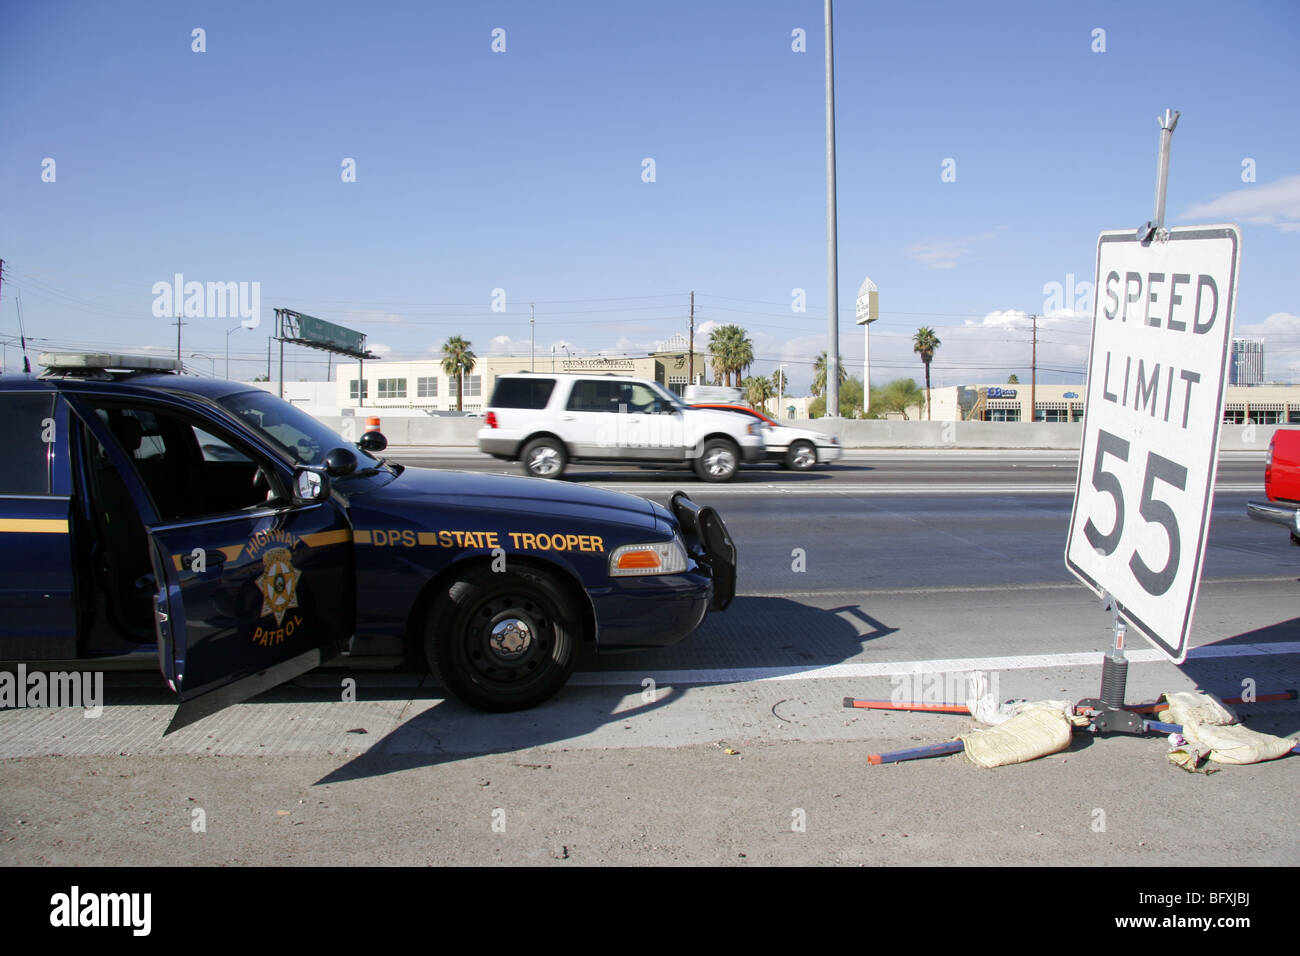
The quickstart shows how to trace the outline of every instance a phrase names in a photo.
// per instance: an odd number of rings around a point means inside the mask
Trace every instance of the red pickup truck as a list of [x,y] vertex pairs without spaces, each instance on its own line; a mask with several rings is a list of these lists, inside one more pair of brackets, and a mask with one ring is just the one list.
[[1300,545],[1300,429],[1277,430],[1270,443],[1265,469],[1265,491],[1268,502],[1248,502],[1246,511],[1251,518],[1288,526],[1292,544]]

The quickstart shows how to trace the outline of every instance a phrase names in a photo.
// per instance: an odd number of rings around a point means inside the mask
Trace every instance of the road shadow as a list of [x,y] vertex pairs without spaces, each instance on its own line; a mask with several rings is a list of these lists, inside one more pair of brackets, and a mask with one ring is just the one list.
[[[597,482],[604,484],[643,483],[650,481],[681,482],[684,475],[688,475],[690,481],[697,482],[696,476],[689,468],[640,465],[618,470],[568,470],[559,480],[574,483]],[[814,470],[800,472],[787,470],[777,466],[768,467],[757,465],[744,467],[728,482],[718,484],[719,488],[731,485],[768,484],[775,480],[784,483],[815,483],[833,480],[835,473],[852,470],[870,471],[870,467],[846,466],[821,466]]]
[[[554,699],[528,711],[493,715],[471,709],[453,699],[444,699],[400,724],[365,751],[316,782],[323,784],[362,779],[420,767],[428,767],[482,755],[509,753],[572,741],[620,723],[625,725],[685,700],[695,688],[736,683],[735,668],[778,668],[792,674],[843,662],[860,653],[865,643],[896,632],[858,607],[815,609],[784,598],[739,598],[726,615],[713,615],[683,646],[599,657],[582,661],[583,673]],[[738,643],[734,638],[743,631],[746,640]],[[734,671],[713,677],[710,671]]]
[[[1178,668],[1202,690],[1225,698],[1258,697],[1300,688],[1300,653],[1249,653],[1250,646],[1300,642],[1300,616],[1277,623],[1247,631],[1205,646],[1216,650],[1230,649],[1243,652],[1229,656],[1200,657],[1191,656]],[[1300,730],[1300,701],[1291,700],[1278,702],[1261,701],[1232,705],[1244,724],[1254,730],[1281,736],[1291,736]]]

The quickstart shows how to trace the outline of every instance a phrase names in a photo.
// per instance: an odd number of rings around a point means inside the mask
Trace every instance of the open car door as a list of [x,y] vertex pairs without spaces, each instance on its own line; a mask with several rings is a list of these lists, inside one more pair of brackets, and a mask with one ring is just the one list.
[[[328,494],[328,479],[310,472],[309,496],[300,496],[288,470],[216,423],[164,405],[135,401],[128,407],[87,407],[78,402],[78,415],[112,459],[144,523],[156,591],[154,611],[161,670],[181,701],[166,734],[302,674],[340,652],[352,633],[355,611],[352,535],[344,509]],[[155,499],[163,500],[165,489],[186,481],[201,500],[203,483],[181,473],[173,455],[188,436],[185,427],[216,435],[248,458],[249,468],[276,475],[269,497],[251,506],[206,515],[202,504],[185,505],[186,514],[160,515]],[[154,453],[142,459],[140,446]],[[190,459],[183,466],[202,469]]]
[[331,500],[304,506],[290,506],[260,514],[149,528],[151,555],[159,587],[156,609],[160,662],[181,702],[166,732],[170,733],[231,704],[238,703],[308,671],[341,652],[351,632],[351,534]]

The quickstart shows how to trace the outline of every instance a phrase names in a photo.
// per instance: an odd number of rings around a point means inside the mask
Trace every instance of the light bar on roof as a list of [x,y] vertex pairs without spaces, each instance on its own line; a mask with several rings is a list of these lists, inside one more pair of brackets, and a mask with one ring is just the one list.
[[148,355],[136,355],[116,353],[62,353],[44,352],[39,355],[38,362],[41,366],[54,370],[65,369],[79,369],[113,371],[153,371],[178,372],[182,370],[182,362],[173,358]]

